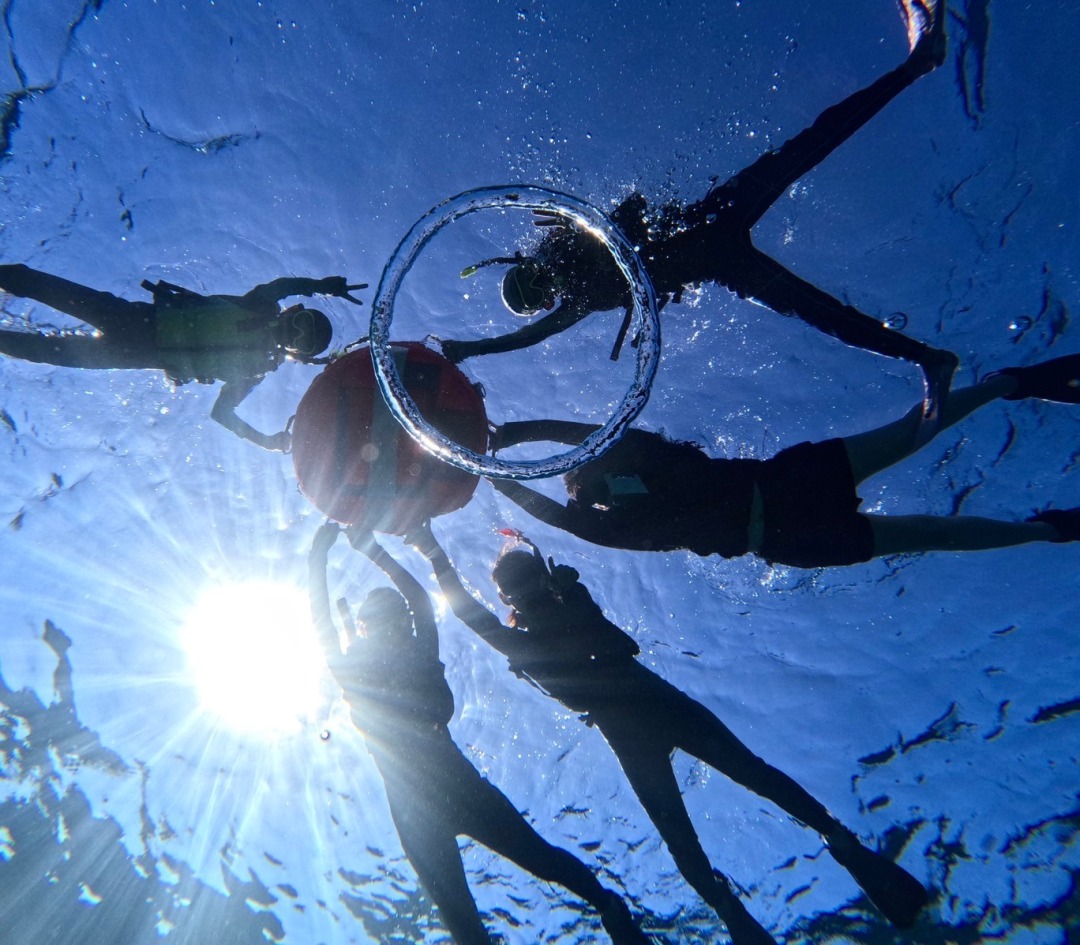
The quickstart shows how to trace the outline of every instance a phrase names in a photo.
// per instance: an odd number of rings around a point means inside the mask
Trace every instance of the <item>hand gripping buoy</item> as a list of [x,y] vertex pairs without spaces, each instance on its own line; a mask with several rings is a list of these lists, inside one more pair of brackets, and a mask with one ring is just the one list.
[[[426,519],[462,508],[473,494],[478,478],[431,455],[402,428],[384,401],[375,377],[370,349],[365,345],[333,361],[317,376],[298,405],[292,432],[292,456],[301,491],[319,510],[338,522],[401,536]],[[426,420],[444,435],[480,454],[487,450],[488,425],[483,399],[478,390],[452,362],[418,342],[393,343],[389,346],[402,382]]]

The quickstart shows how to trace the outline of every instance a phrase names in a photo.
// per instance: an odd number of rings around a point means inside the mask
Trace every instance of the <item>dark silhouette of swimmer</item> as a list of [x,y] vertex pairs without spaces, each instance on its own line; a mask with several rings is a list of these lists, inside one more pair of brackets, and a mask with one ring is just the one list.
[[[754,247],[750,230],[781,195],[884,108],[900,92],[945,61],[945,2],[938,3],[936,17],[921,0],[904,0],[910,33],[916,37],[910,57],[900,66],[826,111],[807,129],[714,189],[702,200],[687,206],[670,204],[651,211],[641,193],[631,194],[610,216],[637,250],[662,304],[679,301],[687,286],[713,281],[782,315],[792,316],[849,345],[916,364],[924,373],[927,392],[926,413],[930,421],[957,365],[956,356],[902,334],[811,285]],[[491,339],[442,341],[443,352],[452,360],[521,349],[566,329],[594,312],[621,308],[627,310],[611,356],[616,357],[630,322],[629,291],[626,281],[603,246],[583,230],[565,225],[556,215],[539,215],[536,222],[549,230],[531,255],[487,260],[475,267],[496,263],[511,263],[503,279],[503,299],[508,309],[524,317],[555,309],[517,331]]]
[[289,433],[262,434],[236,415],[236,409],[262,378],[286,360],[313,361],[332,343],[332,326],[324,313],[298,304],[281,311],[278,301],[293,296],[330,295],[362,304],[348,293],[367,284],[349,285],[344,277],[312,278],[281,278],[257,287],[242,296],[220,295],[205,296],[165,282],[143,284],[153,295],[153,302],[126,300],[20,264],[0,265],[0,291],[30,299],[82,320],[102,333],[97,336],[0,330],[0,353],[24,360],[66,367],[101,369],[156,369],[164,371],[175,384],[224,382],[211,414],[213,419],[240,436],[268,450],[289,450]]
[[455,614],[485,641],[507,656],[511,670],[527,678],[599,729],[617,757],[633,789],[667,845],[683,876],[725,922],[735,945],[769,945],[773,941],[737,898],[728,880],[709,863],[687,812],[670,762],[673,751],[680,748],[770,801],[823,836],[831,853],[889,920],[902,928],[911,925],[927,898],[924,888],[900,867],[869,850],[796,782],[754,755],[714,714],[634,659],[639,650],[632,638],[606,619],[573,568],[544,561],[535,546],[507,545],[492,571],[502,600],[513,608],[508,627],[468,593],[428,526],[409,538],[431,562],[440,586]]
[[[1080,509],[1046,509],[1023,523],[971,516],[883,515],[860,513],[857,487],[862,481],[912,455],[921,445],[922,408],[918,405],[900,420],[864,434],[789,447],[768,460],[711,458],[696,444],[672,441],[656,433],[630,429],[612,449],[563,477],[570,498],[565,505],[515,481],[493,480],[494,487],[538,519],[593,543],[621,549],[659,551],[689,550],[697,554],[731,557],[752,553],[772,563],[807,568],[848,565],[885,555],[931,551],[975,551],[1041,541],[1060,542],[1080,540]],[[936,431],[944,430],[993,400],[1031,398],[1080,404],[1080,354],[1025,368],[1010,368],[992,374],[979,384],[949,393]],[[510,422],[497,430],[492,440],[496,449],[527,441],[579,443],[598,428],[592,425],[560,421]]]
[[489,945],[492,941],[481,920],[468,886],[455,837],[468,835],[544,881],[560,884],[596,907],[615,945],[649,945],[650,940],[637,928],[623,899],[603,886],[579,859],[544,840],[501,792],[479,774],[454,743],[447,729],[455,704],[440,661],[438,635],[430,599],[414,578],[367,534],[350,532],[350,540],[388,576],[398,590],[377,587],[362,603],[357,617],[363,634],[349,633],[348,647],[342,654],[338,631],[331,615],[326,574],[328,551],[337,538],[338,526],[329,522],[317,532],[309,558],[313,618],[331,670],[350,705],[353,721],[362,734],[384,781],[391,814],[405,852],[458,945]]

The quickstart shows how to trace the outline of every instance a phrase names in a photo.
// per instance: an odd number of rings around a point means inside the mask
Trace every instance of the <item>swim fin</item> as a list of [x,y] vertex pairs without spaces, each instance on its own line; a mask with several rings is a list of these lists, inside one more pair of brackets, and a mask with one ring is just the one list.
[[989,376],[1004,375],[1014,378],[1017,383],[1017,389],[1003,398],[1009,400],[1018,400],[1030,398],[1062,403],[1080,404],[1080,355],[1068,355],[1027,367],[1008,368],[995,372]]
[[1050,525],[1058,531],[1059,537],[1050,540],[1055,543],[1066,543],[1080,540],[1080,507],[1071,509],[1045,509],[1030,517],[1027,521],[1032,522],[1042,522]]

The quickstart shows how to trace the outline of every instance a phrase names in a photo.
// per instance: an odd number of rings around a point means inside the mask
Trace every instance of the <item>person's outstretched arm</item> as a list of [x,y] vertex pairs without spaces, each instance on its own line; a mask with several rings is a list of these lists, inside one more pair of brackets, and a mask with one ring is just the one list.
[[491,483],[497,490],[534,517],[552,526],[576,535],[578,531],[578,510],[571,510],[565,505],[514,480],[492,479]]
[[482,605],[467,591],[445,552],[438,543],[430,529],[430,524],[426,522],[408,536],[407,540],[428,559],[432,566],[441,590],[455,615],[487,643],[508,656],[513,646],[515,632],[501,623],[492,612]]
[[302,277],[283,277],[256,287],[241,297],[241,304],[249,308],[257,309],[289,297],[323,295],[339,297],[358,305],[363,303],[348,294],[352,290],[367,288],[367,283],[349,285],[346,278],[341,276],[334,276],[321,279]]
[[631,550],[650,550],[652,545],[651,537],[641,528],[636,516],[617,515],[595,508],[576,505],[564,505],[514,480],[492,480],[492,486],[528,513],[539,520],[584,540],[595,544]]
[[442,354],[455,363],[473,356],[514,351],[534,345],[553,335],[565,330],[591,314],[591,309],[569,302],[563,304],[553,312],[515,331],[499,336],[466,341],[448,340],[440,341]]
[[498,427],[492,438],[494,449],[502,449],[526,442],[551,442],[572,445],[578,445],[598,429],[599,425],[573,421],[551,420],[535,420],[531,421],[510,421]]
[[337,539],[340,528],[336,523],[327,522],[316,532],[309,555],[309,596],[313,623],[328,663],[342,657],[337,628],[332,618],[327,580],[327,566],[329,550]]
[[237,415],[236,411],[240,404],[263,378],[259,377],[250,379],[226,381],[220,390],[211,412],[211,418],[238,436],[249,441],[262,448],[271,451],[287,452],[291,444],[291,434],[287,431],[267,435],[257,430]]
[[429,595],[409,572],[377,543],[371,533],[349,530],[348,536],[351,543],[385,573],[405,599],[412,613],[417,639],[426,654],[438,662],[439,656],[439,641],[437,627]]

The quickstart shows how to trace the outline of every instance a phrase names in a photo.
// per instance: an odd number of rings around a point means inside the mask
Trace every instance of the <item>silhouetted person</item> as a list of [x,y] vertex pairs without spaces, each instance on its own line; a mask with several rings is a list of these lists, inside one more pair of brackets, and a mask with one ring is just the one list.
[[773,941],[738,900],[727,879],[710,865],[687,812],[670,762],[673,751],[680,748],[770,801],[823,836],[834,859],[845,867],[876,906],[897,926],[909,927],[927,898],[924,888],[903,869],[862,846],[858,839],[797,783],[753,754],[713,713],[635,660],[638,648],[634,640],[607,619],[571,567],[545,563],[539,551],[507,545],[492,571],[502,600],[513,608],[507,627],[467,592],[445,554],[427,527],[409,538],[430,560],[443,593],[459,619],[508,658],[511,670],[528,678],[575,713],[587,713],[587,722],[597,727],[615,753],[633,789],[667,845],[683,876],[724,921],[736,945],[768,945]]
[[153,294],[153,302],[129,301],[20,264],[0,265],[0,291],[31,299],[83,321],[102,333],[98,336],[0,330],[0,353],[23,360],[65,367],[100,369],[156,369],[164,371],[174,384],[225,382],[210,415],[229,430],[268,450],[288,450],[289,433],[262,434],[236,415],[235,410],[261,379],[287,360],[312,361],[331,345],[333,331],[329,320],[321,311],[296,305],[281,311],[278,301],[292,296],[331,295],[361,304],[347,293],[367,284],[348,285],[344,277],[276,279],[241,296],[221,295],[206,296],[163,282],[142,284]]
[[383,779],[392,816],[404,850],[458,945],[491,945],[469,889],[455,837],[466,834],[544,881],[560,884],[593,905],[616,945],[649,945],[649,939],[635,926],[624,900],[601,885],[590,870],[572,854],[543,840],[499,790],[483,778],[459,750],[447,729],[455,705],[439,657],[438,634],[429,597],[411,575],[368,535],[350,534],[350,538],[390,579],[398,589],[375,588],[361,605],[357,620],[366,633],[358,636],[347,627],[348,645],[343,654],[331,613],[326,577],[327,555],[339,532],[338,526],[330,522],[316,534],[309,561],[313,617],[330,668],[351,708],[353,721],[362,734]]
[[[651,211],[641,193],[630,194],[610,216],[637,250],[661,302],[678,302],[688,286],[712,281],[783,315],[793,316],[846,344],[921,366],[927,388],[926,415],[932,417],[956,367],[956,356],[900,334],[798,277],[752,245],[751,230],[775,201],[886,106],[895,96],[945,60],[945,2],[903,0],[913,50],[905,63],[821,114],[810,127],[709,192],[703,200],[688,206],[669,204]],[[477,266],[511,262],[502,282],[503,300],[512,312],[526,317],[555,309],[536,321],[502,337],[443,342],[443,352],[453,360],[525,348],[569,327],[593,312],[622,308],[627,310],[611,357],[616,357],[629,323],[631,310],[627,283],[604,247],[585,231],[563,224],[560,216],[538,214],[537,224],[552,228],[531,255],[487,260]]]
[[[808,568],[855,564],[882,555],[931,551],[975,551],[1041,541],[1060,542],[1080,540],[1080,510],[1043,510],[1023,523],[971,516],[885,515],[860,513],[857,487],[865,479],[907,458],[921,446],[922,408],[916,405],[903,419],[863,434],[793,446],[766,460],[711,458],[696,444],[671,441],[660,434],[632,429],[609,451],[564,476],[569,499],[565,505],[520,483],[493,479],[493,486],[538,519],[593,543],[629,550],[665,551],[688,550],[698,554],[734,557],[752,553],[772,563]],[[1080,404],[1080,355],[1071,355],[1030,367],[1003,369],[971,387],[948,393],[936,432],[945,430],[991,400],[1032,398]],[[580,442],[597,429],[594,425],[562,421],[527,421],[504,424],[492,437],[496,449],[527,441]]]

